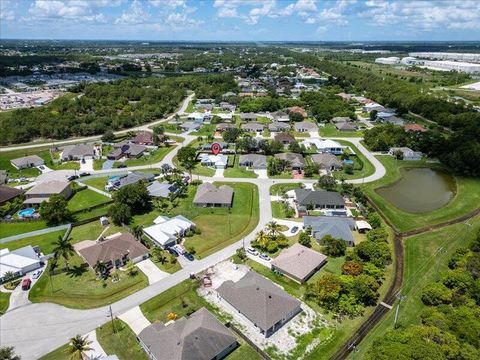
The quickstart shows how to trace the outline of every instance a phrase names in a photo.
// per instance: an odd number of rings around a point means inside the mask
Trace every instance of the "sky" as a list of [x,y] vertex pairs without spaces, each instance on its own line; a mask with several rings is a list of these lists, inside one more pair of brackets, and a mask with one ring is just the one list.
[[434,0],[430,1],[408,0],[0,0],[0,39],[86,39],[99,40],[242,41],[414,41],[480,41],[480,0]]

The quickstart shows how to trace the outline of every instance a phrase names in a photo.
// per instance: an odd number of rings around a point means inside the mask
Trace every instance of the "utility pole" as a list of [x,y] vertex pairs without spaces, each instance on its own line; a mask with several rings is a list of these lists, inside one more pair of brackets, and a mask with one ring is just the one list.
[[400,292],[396,295],[397,300],[398,298],[399,300],[399,301],[397,305],[394,321],[394,330],[395,328],[397,323],[398,317],[399,312],[400,304],[406,297],[407,296],[402,296]]
[[113,315],[112,310],[111,304],[109,304],[109,310],[111,321],[113,333],[116,333],[116,329],[115,328]]

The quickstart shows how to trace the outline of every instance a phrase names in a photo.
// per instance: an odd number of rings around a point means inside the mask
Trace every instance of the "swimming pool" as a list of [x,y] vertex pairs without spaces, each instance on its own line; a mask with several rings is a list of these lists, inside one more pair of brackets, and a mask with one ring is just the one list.
[[34,214],[36,210],[33,208],[25,208],[27,209],[23,209],[18,212],[18,216],[21,217],[30,217]]

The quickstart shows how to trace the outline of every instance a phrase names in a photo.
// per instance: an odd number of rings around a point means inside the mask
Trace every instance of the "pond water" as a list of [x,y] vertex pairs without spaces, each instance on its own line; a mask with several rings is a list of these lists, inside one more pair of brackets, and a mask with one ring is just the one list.
[[455,196],[456,186],[454,178],[444,172],[439,171],[428,168],[405,168],[401,170],[402,178],[396,182],[388,186],[377,189],[375,191],[398,208],[406,212],[413,213],[420,213],[429,212],[440,208],[444,206]]

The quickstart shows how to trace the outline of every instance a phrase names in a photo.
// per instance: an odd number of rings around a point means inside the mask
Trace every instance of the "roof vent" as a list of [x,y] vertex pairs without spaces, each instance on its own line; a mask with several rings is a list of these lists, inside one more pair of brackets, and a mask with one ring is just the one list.
[[272,296],[270,295],[267,296],[269,297],[267,298],[272,299]]
[[258,291],[261,289],[258,287],[255,289]]

